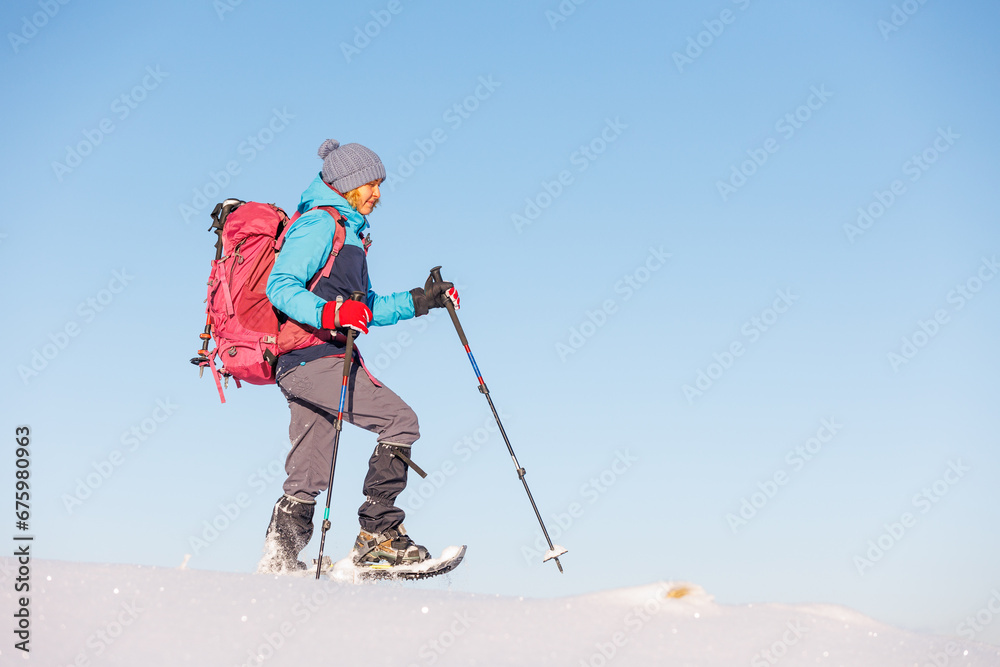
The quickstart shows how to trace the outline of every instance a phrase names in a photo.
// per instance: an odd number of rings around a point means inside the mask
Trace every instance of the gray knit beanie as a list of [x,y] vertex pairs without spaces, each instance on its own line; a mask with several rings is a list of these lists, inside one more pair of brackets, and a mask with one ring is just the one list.
[[336,140],[328,139],[322,143],[318,150],[319,157],[323,160],[322,179],[341,193],[345,193],[372,181],[385,179],[386,173],[382,162],[373,151],[357,143],[342,145]]

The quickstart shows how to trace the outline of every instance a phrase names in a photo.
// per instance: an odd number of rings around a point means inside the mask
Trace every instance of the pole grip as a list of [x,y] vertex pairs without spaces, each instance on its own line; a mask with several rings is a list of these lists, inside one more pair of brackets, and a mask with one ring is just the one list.
[[[446,307],[460,339],[461,343],[468,349],[468,342],[463,329],[458,318],[454,305],[450,299],[446,299]],[[441,273],[441,266],[437,266],[430,269],[430,275],[433,282],[444,282]]]

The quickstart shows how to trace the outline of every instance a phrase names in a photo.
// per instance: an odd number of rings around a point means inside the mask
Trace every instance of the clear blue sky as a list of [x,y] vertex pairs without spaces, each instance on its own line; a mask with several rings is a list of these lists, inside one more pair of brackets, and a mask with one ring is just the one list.
[[[0,235],[5,318],[4,425],[32,427],[32,523],[39,558],[176,566],[196,550],[189,567],[249,572],[256,564],[287,447],[287,407],[276,388],[243,387],[220,406],[213,383],[187,363],[197,347],[214,236],[205,231],[214,202],[229,195],[292,207],[321,165],[314,151],[328,137],[375,149],[393,176],[374,215],[370,266],[376,290],[388,292],[420,286],[434,264],[461,287],[463,324],[549,528],[568,549],[564,575],[530,555],[537,525],[451,325],[444,316],[371,332],[360,346],[383,380],[414,405],[422,422],[415,458],[439,483],[407,490],[409,532],[433,550],[465,542],[470,554],[452,584],[458,590],[552,596],[673,579],[696,581],[721,600],[843,603],[899,626],[954,634],[999,588],[998,354],[1000,243],[996,211],[999,8],[990,2],[843,2],[581,3],[469,3],[231,3],[202,1],[159,5],[13,2],[2,8],[6,215]],[[329,550],[344,554],[352,542],[371,435],[349,428],[342,439]],[[13,494],[14,456],[7,450],[0,492]],[[214,521],[226,528],[197,550],[191,543]],[[1000,644],[1000,622],[974,634]]]

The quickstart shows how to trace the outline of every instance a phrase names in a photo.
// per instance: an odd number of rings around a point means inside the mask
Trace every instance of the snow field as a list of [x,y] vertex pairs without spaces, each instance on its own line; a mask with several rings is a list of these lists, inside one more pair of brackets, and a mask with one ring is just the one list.
[[[840,606],[767,604],[720,605],[698,585],[669,581],[566,598],[532,599],[417,588],[410,584],[390,582],[354,585],[302,577],[60,562],[34,561],[31,591],[31,657],[13,649],[11,639],[0,645],[0,664],[33,663],[50,667],[87,667],[91,665],[299,667],[310,664],[356,664],[393,666],[460,665],[549,665],[593,667],[612,665],[660,665],[703,667],[823,665],[833,667],[995,667],[1000,664],[1000,647],[897,630]],[[17,603],[12,586],[3,586],[5,619]],[[12,559],[0,559],[0,571],[9,571]]]

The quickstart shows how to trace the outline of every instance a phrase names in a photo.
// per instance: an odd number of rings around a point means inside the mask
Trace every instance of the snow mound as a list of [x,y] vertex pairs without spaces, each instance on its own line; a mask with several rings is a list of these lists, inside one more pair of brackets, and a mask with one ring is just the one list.
[[[1000,647],[908,632],[889,627],[848,609],[827,605],[719,605],[699,585],[683,582],[667,582],[559,599],[531,599],[417,589],[396,583],[353,585],[302,578],[121,565],[104,565],[35,560],[31,572],[31,659],[35,664],[56,667],[103,665],[162,667],[182,665],[271,667],[334,664],[404,667],[430,665],[553,665],[603,667],[610,664],[708,667],[824,665],[834,667],[954,665],[982,667],[1000,666]],[[25,657],[9,640],[0,645],[0,665],[16,665]],[[9,636],[16,600],[11,584],[2,589]],[[0,558],[0,569],[10,569],[14,561]]]

